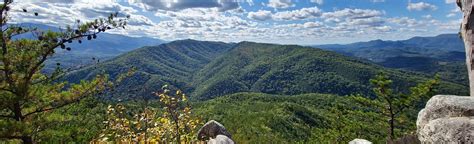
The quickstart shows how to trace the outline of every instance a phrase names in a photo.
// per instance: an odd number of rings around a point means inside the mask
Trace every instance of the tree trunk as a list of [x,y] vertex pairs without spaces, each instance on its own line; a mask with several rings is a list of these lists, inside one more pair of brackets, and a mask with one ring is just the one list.
[[466,57],[466,63],[468,71],[470,90],[470,95],[474,97],[474,78],[473,67],[474,69],[473,62],[473,53],[474,53],[473,49],[473,45],[474,39],[473,34],[474,22],[471,17],[474,17],[474,13],[472,13],[472,7],[473,9],[472,0],[457,0],[457,4],[461,9],[463,13],[463,20],[461,25],[460,34],[463,39],[465,45]]

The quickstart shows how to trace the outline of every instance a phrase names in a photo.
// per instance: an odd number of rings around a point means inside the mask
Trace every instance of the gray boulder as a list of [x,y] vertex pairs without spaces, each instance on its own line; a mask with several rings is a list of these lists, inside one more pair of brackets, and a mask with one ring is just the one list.
[[212,138],[206,143],[210,144],[234,144],[233,140],[228,137],[224,135],[217,135],[216,138],[212,139]]
[[369,141],[364,139],[355,139],[351,141],[350,140],[349,144],[371,144],[373,143]]
[[231,134],[228,132],[227,131],[224,126],[216,121],[212,120],[208,122],[198,131],[198,139],[204,141],[208,141],[209,144],[234,144],[233,140],[231,138]]
[[418,139],[423,143],[474,143],[474,97],[458,96],[442,95],[438,95],[431,98],[427,103],[425,109],[421,110],[418,115],[417,124],[417,129]]

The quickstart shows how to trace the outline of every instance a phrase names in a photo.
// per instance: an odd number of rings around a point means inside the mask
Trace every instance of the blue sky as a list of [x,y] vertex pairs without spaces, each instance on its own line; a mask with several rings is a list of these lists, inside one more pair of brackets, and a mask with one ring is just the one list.
[[29,0],[17,0],[14,5],[15,9],[27,8],[41,13],[40,18],[20,13],[12,16],[14,22],[18,23],[25,22],[41,23],[56,26],[62,26],[68,23],[73,23],[77,18],[86,21],[105,16],[108,13],[117,11],[131,16],[130,25],[126,30],[115,30],[110,32],[132,36],[143,36],[163,39],[168,41],[188,38],[202,40],[234,42],[245,41],[251,41],[273,43],[311,45],[311,44],[347,43],[372,40],[376,39],[393,40],[407,39],[414,36],[432,36],[440,34],[458,32],[459,24],[462,16],[455,4],[455,0],[238,0],[104,0],[44,0],[40,2]]

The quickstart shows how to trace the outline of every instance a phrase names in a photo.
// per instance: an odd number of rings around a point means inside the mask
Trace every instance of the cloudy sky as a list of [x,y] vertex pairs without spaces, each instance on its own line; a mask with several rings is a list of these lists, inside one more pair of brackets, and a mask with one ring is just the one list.
[[245,41],[307,45],[312,44],[345,43],[378,39],[391,40],[406,39],[415,36],[432,36],[445,33],[457,33],[462,16],[455,4],[455,0],[16,0],[12,8],[18,11],[25,8],[32,12],[37,12],[41,15],[36,16],[26,13],[16,12],[12,13],[12,23],[40,23],[55,26],[63,26],[67,24],[71,24],[78,19],[85,21],[105,16],[114,12],[118,12],[130,15],[129,26],[126,30],[115,30],[110,32],[132,36],[143,36],[163,39],[168,41],[187,38],[203,40],[234,42]]

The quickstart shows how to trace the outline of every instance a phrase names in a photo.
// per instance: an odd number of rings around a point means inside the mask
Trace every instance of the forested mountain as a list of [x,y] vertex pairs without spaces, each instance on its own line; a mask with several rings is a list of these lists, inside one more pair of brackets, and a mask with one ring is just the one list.
[[408,56],[413,57],[418,56],[436,58],[444,60],[455,61],[463,60],[464,55],[464,44],[457,34],[444,34],[433,37],[415,37],[405,40],[396,41],[392,41],[374,40],[366,42],[360,42],[349,44],[343,45],[339,44],[321,45],[315,45],[314,47],[335,51],[349,55],[353,56],[360,57],[371,60],[377,62],[381,62],[386,60],[387,58],[399,56]]
[[210,62],[223,53],[228,51],[234,44],[218,42],[213,42],[189,40],[180,40],[156,46],[149,46],[134,50],[119,56],[108,61],[79,70],[69,75],[66,79],[72,82],[77,82],[78,80],[90,78],[98,73],[103,73],[109,74],[113,77],[134,67],[137,69],[136,74],[125,81],[117,85],[116,90],[108,96],[117,99],[130,99],[146,97],[151,97],[153,92],[160,89],[165,83],[177,87],[187,92],[191,92],[194,89],[190,82],[192,81],[192,76]]
[[433,37],[414,37],[406,40],[394,41],[375,40],[366,42],[360,42],[344,45],[335,44],[331,45],[318,45],[313,47],[334,51],[345,55],[367,59],[386,67],[422,72],[431,75],[438,73],[442,76],[443,79],[465,85],[467,85],[467,75],[465,63],[464,42],[460,39],[458,34],[443,34]]
[[[151,46],[158,45],[165,42],[165,41],[158,39],[146,37],[133,37],[122,35],[116,34],[105,33],[98,35],[96,39],[89,40],[85,39],[81,40],[81,44],[77,41],[72,41],[72,43],[67,43],[66,46],[72,49],[69,51],[61,49],[58,49],[53,57],[47,61],[45,71],[51,71],[56,65],[56,63],[60,63],[63,68],[77,68],[85,65],[89,65],[94,63],[98,60],[106,60],[140,47],[147,46]],[[64,28],[50,26],[41,24],[25,23],[21,23],[19,24],[15,24],[21,26],[35,28],[43,30],[59,31]],[[33,37],[31,33],[26,33],[18,38],[28,38]]]
[[[272,94],[282,94],[327,93],[341,95],[359,94],[372,95],[368,80],[381,71],[385,71],[395,80],[395,84],[403,89],[427,78],[427,76],[420,74],[387,69],[370,62],[348,57],[329,51],[294,45],[283,45],[242,42],[237,44],[231,43],[212,42],[189,40],[182,40],[156,46],[141,48],[117,57],[101,64],[80,70],[67,77],[72,82],[92,76],[96,73],[104,72],[114,76],[132,66],[136,67],[137,71],[135,75],[119,84],[114,92],[110,93],[107,97],[119,99],[131,99],[151,96],[153,91],[157,90],[165,83],[183,90],[193,98],[203,100],[238,92],[260,92]],[[461,94],[466,93],[465,86],[452,83],[444,83],[442,92]]]

